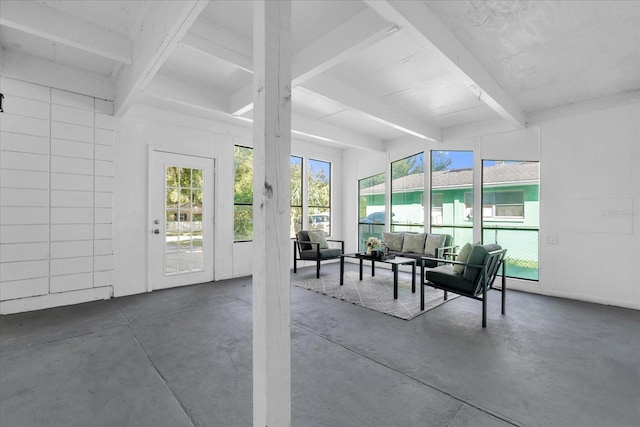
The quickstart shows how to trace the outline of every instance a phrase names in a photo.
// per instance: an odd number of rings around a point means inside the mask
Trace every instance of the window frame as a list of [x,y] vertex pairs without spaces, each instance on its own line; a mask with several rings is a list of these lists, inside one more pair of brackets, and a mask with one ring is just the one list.
[[249,242],[253,241],[253,212],[251,212],[251,235],[249,239],[237,239],[236,232],[236,208],[240,206],[250,206],[253,210],[253,200],[254,194],[252,189],[251,196],[251,202],[236,202],[236,187],[237,161],[237,157],[236,148],[251,150],[251,156],[252,162],[251,169],[252,177],[251,181],[253,182],[253,148],[237,144],[234,144],[234,198],[233,202],[234,208],[233,207],[234,217],[233,223],[234,239],[234,243]]
[[[307,160],[308,170],[306,175],[307,181],[307,198],[306,202],[307,210],[307,218],[306,229],[310,229],[311,223],[312,225],[311,219],[313,215],[324,215],[325,213],[329,215],[329,220],[327,225],[322,227],[324,230],[326,236],[332,236],[332,213],[331,209],[332,201],[332,164],[330,161],[308,158]],[[311,188],[310,180],[311,182],[310,175],[314,169],[311,167],[311,162],[322,163],[328,165],[328,174],[327,178],[328,184],[328,205],[311,205],[309,200],[310,186]],[[315,210],[318,209],[319,213],[312,213],[312,210]]]
[[[386,172],[381,172],[381,173],[366,177],[358,180],[358,234],[359,250],[361,251],[365,250],[364,243],[364,237],[362,231],[362,226],[369,226],[372,228],[377,227],[382,229],[381,233],[371,232],[369,237],[373,236],[378,237],[382,242],[383,238],[383,233],[386,226]],[[385,200],[385,204],[382,205],[382,211],[384,214],[383,221],[372,223],[361,222],[362,219],[369,215],[362,216],[362,201],[363,197],[361,191],[362,191],[362,187],[361,183],[366,180],[370,180],[381,176],[382,178],[381,184],[384,184],[382,195]],[[366,206],[365,208],[365,214],[366,212]]]
[[[304,159],[302,156],[290,155],[290,168],[294,165],[293,159],[299,159],[300,169],[300,205],[293,205],[293,193],[291,193],[290,202],[291,226],[291,230],[290,237],[295,238],[297,234],[302,228],[302,224],[304,217],[304,174],[305,170],[304,165]],[[298,223],[294,217],[293,210],[298,208],[300,209],[300,222]],[[290,177],[291,183],[293,183],[293,179],[294,178]]]
[[[491,190],[483,191],[482,206],[483,218],[499,221],[500,220],[525,220],[525,205],[524,198],[525,200],[524,190],[499,190],[495,191]],[[503,195],[507,193],[518,193],[521,195],[522,203],[495,203],[495,194],[501,194]],[[522,215],[497,215],[497,208],[502,206],[516,206],[521,207]],[[492,203],[487,203],[487,195],[491,195],[493,199]],[[490,209],[491,213],[490,215],[486,215],[487,209]]]
[[[422,156],[422,173],[424,179],[424,172],[425,166],[424,161],[426,152],[422,151],[390,162],[390,168],[389,172],[391,177],[390,184],[390,209],[391,213],[390,220],[390,231],[399,231],[425,233],[424,206],[424,186],[423,188],[420,203],[422,215],[421,222],[413,223],[408,223],[394,222],[393,217],[401,217],[401,215],[397,215],[394,211],[394,194],[393,183],[395,179],[402,178],[400,177],[395,177],[393,173],[394,164],[415,157]],[[403,230],[396,230],[396,227],[403,228]],[[404,176],[408,176],[412,174],[402,175]]]

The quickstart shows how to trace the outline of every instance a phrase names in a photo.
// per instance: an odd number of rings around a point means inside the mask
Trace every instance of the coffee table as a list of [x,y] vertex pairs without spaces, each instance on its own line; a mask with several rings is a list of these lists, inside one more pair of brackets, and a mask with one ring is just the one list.
[[416,293],[415,277],[416,259],[409,258],[397,257],[390,259],[382,259],[376,258],[360,253],[348,253],[341,255],[340,266],[340,285],[343,286],[344,268],[344,262],[345,258],[359,259],[359,280],[363,280],[363,262],[366,260],[371,262],[371,273],[372,277],[375,277],[375,263],[378,262],[391,264],[394,277],[393,281],[394,289],[394,299],[398,299],[398,265],[412,265],[412,293]]

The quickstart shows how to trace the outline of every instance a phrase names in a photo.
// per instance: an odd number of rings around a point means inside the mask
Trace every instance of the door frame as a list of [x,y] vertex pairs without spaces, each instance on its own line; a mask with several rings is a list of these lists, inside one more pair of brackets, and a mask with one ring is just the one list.
[[178,149],[148,144],[147,151],[147,198],[146,202],[147,208],[147,223],[145,227],[147,238],[147,292],[151,292],[154,290],[152,277],[153,277],[152,265],[154,260],[152,258],[153,252],[152,248],[153,244],[152,234],[154,217],[151,203],[152,199],[151,195],[153,178],[153,158],[154,152],[204,158],[213,162],[213,200],[211,201],[213,236],[213,245],[210,258],[213,271],[213,280],[216,279],[215,261],[216,257],[215,253],[217,234],[218,236],[217,223],[217,207],[216,198],[218,193],[217,184],[217,158],[212,154],[201,151],[182,148]]

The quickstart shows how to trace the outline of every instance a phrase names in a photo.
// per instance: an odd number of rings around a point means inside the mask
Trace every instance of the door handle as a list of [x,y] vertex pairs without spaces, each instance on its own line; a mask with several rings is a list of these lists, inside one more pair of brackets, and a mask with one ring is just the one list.
[[154,228],[153,233],[157,235],[158,234],[160,233],[159,229],[155,229]]

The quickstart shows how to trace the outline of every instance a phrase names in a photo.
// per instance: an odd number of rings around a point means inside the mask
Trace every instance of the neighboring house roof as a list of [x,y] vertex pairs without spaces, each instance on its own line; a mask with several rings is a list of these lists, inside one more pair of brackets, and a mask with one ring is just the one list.
[[[513,185],[525,183],[537,183],[539,180],[539,162],[528,162],[515,164],[505,163],[486,167],[483,171],[483,179],[486,184],[493,185],[503,184],[508,185]],[[458,169],[452,170],[434,172],[432,176],[432,188],[437,189],[441,189],[461,187],[471,187],[473,180],[473,169]],[[424,173],[416,173],[393,180],[392,187],[394,192],[407,192],[420,190],[424,189]],[[382,194],[384,191],[384,184],[378,184],[361,190],[361,195],[372,194]]]

